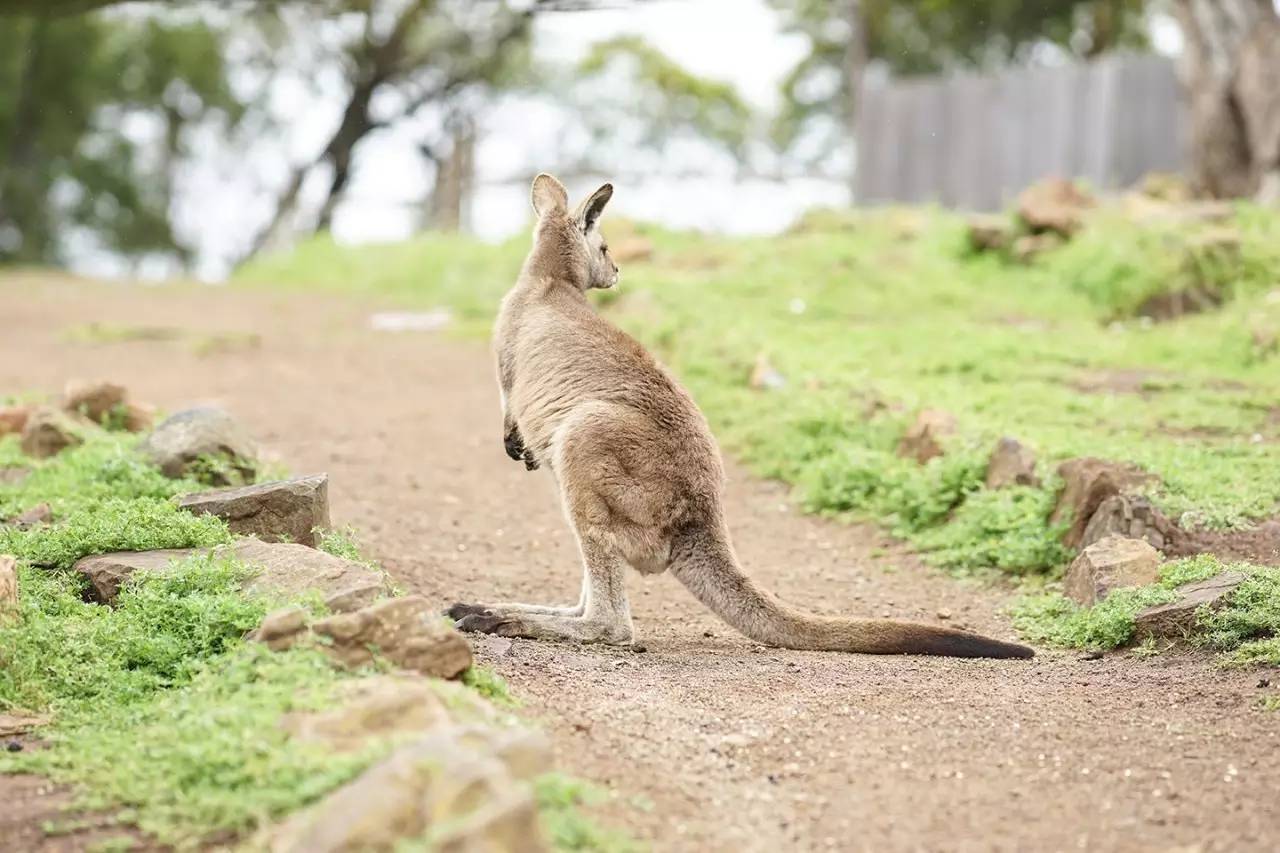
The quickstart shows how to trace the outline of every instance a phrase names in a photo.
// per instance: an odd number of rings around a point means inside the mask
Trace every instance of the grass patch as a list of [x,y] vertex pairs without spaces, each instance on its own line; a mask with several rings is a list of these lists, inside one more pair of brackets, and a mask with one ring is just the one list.
[[556,773],[541,776],[534,784],[544,831],[555,850],[565,851],[597,851],[601,853],[637,853],[645,848],[625,835],[605,827],[590,817],[585,811],[604,802],[609,796],[598,788],[582,781]]
[[[1158,582],[1154,585],[1113,590],[1102,602],[1084,608],[1057,592],[1026,596],[1013,607],[1014,625],[1029,641],[1070,648],[1113,649],[1132,642],[1136,615],[1146,607],[1176,601],[1176,587],[1204,580],[1228,570],[1243,572],[1247,577],[1218,610],[1199,612],[1192,643],[1223,652],[1222,661],[1231,664],[1280,664],[1280,568],[1224,563],[1209,554],[1190,558],[1172,561],[1162,566]],[[1155,653],[1154,642],[1142,653]]]
[[[1274,514],[1280,504],[1280,423],[1272,413],[1280,396],[1280,356],[1259,352],[1250,329],[1280,325],[1280,300],[1271,295],[1280,279],[1280,215],[1242,204],[1227,222],[1210,225],[1135,224],[1105,207],[1071,243],[1025,266],[969,251],[962,219],[930,209],[814,215],[791,233],[765,239],[715,238],[644,228],[656,248],[652,260],[627,268],[623,290],[596,298],[604,311],[661,356],[688,384],[724,446],[760,474],[793,482],[809,511],[877,519],[945,565],[966,571],[991,567],[1018,574],[1049,571],[1067,559],[1045,517],[1053,493],[1056,462],[1088,454],[1136,464],[1161,478],[1149,495],[1168,515],[1213,528],[1241,527]],[[513,282],[528,244],[524,236],[495,247],[461,237],[431,236],[392,246],[342,248],[325,239],[251,265],[238,274],[239,286],[330,289],[418,305],[447,305],[468,320],[463,330],[484,333],[500,297]],[[992,495],[981,486],[985,456],[1001,435],[1013,435],[1037,451],[1045,487]],[[924,406],[950,411],[961,425],[945,459],[922,467],[898,458],[893,449],[916,410]],[[1205,281],[1227,301],[1220,309],[1166,324],[1122,319],[1156,292],[1183,289]],[[747,383],[758,354],[765,353],[788,382],[778,391],[756,391]],[[1221,257],[1211,237],[1225,227],[1239,234],[1239,248]]]
[[494,671],[486,667],[478,665],[473,665],[463,673],[462,682],[496,705],[509,708],[517,707],[518,703],[511,694],[505,680]]

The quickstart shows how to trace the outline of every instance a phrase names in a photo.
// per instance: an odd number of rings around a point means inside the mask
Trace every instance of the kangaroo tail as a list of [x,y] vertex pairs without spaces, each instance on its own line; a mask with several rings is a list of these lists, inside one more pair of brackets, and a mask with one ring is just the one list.
[[705,605],[731,626],[759,643],[793,649],[837,651],[873,654],[910,654],[976,658],[1033,658],[1034,650],[1022,645],[999,641],[963,631],[908,622],[885,620],[863,620],[818,616],[795,610],[758,586],[741,569],[726,535],[703,528],[684,532],[674,544],[670,571]]

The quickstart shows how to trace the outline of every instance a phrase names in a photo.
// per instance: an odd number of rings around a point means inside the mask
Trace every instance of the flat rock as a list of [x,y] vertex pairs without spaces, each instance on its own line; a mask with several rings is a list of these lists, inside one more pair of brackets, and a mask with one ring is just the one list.
[[990,489],[1000,489],[1018,485],[1037,486],[1040,482],[1036,474],[1036,459],[1033,451],[1014,438],[1002,437],[998,442],[989,460],[985,478],[986,487]]
[[450,707],[455,700],[463,698],[450,691],[447,704],[437,682],[404,675],[378,675],[345,682],[331,705],[322,710],[290,712],[280,722],[293,738],[343,752],[358,750],[376,738],[423,735],[452,723]]
[[173,562],[208,553],[228,554],[260,570],[245,583],[246,591],[267,594],[296,595],[312,589],[327,597],[344,593],[377,584],[386,594],[390,591],[384,578],[364,565],[298,544],[286,543],[265,543],[251,538],[212,549],[168,549],[138,552],[120,552],[84,557],[73,568],[88,578],[94,600],[104,604],[113,604],[124,581],[137,571],[166,571]]
[[446,679],[460,676],[472,664],[472,651],[464,637],[421,596],[405,596],[378,602],[353,612],[334,615],[314,622],[310,627],[313,632],[326,640],[326,651],[344,665],[353,668],[366,665],[374,660],[373,649],[398,666],[424,674]]
[[32,411],[23,429],[21,441],[21,446],[24,453],[35,458],[46,458],[51,457],[70,447],[84,443],[75,421],[68,414],[49,406],[41,406]]
[[1178,542],[1184,535],[1180,529],[1146,498],[1140,495],[1128,495],[1118,494],[1105,499],[1093,513],[1081,536],[1080,547],[1087,547],[1113,536],[1142,540],[1162,551]]
[[[243,426],[230,414],[216,407],[196,407],[179,412],[160,422],[143,443],[141,449],[166,476],[177,479],[188,475],[197,461],[206,458],[220,460],[247,482],[252,482],[256,475],[258,450],[255,443]],[[224,473],[214,473],[208,479],[212,485],[234,485]]]
[[1014,225],[1007,217],[996,214],[973,214],[965,218],[970,247],[976,252],[1001,251],[1008,249],[1014,238]]
[[899,442],[896,453],[903,458],[911,458],[922,464],[933,458],[943,455],[944,450],[940,441],[956,432],[956,420],[950,413],[935,409],[925,409],[920,413]]
[[4,713],[0,713],[0,737],[9,737],[26,734],[37,728],[48,724],[52,721],[51,717],[43,715],[31,715]]
[[1085,548],[1070,565],[1064,580],[1064,591],[1067,596],[1081,605],[1089,606],[1101,601],[1114,589],[1150,584],[1157,580],[1161,557],[1158,551],[1146,541],[1112,536],[1103,539]]
[[46,502],[42,502],[9,519],[6,523],[22,529],[51,522],[53,516],[51,506]]
[[1152,606],[1135,615],[1135,635],[1139,640],[1151,637],[1163,639],[1183,639],[1194,632],[1198,613],[1201,608],[1215,609],[1225,603],[1226,599],[1246,578],[1242,573],[1227,571],[1206,580],[1178,587],[1179,600],[1166,604]]
[[1056,525],[1070,522],[1070,526],[1063,537],[1063,543],[1070,548],[1080,547],[1084,532],[1093,514],[1106,499],[1151,481],[1153,477],[1134,466],[1091,457],[1080,457],[1064,461],[1057,470],[1065,483],[1050,517],[1050,523]]
[[176,498],[180,507],[193,513],[214,515],[226,521],[231,532],[238,535],[256,537],[265,542],[292,542],[314,547],[317,541],[315,530],[330,527],[327,473],[314,476],[192,493]]
[[506,851],[513,853],[535,853],[546,849],[538,825],[536,804],[521,763],[508,760],[512,753],[541,756],[532,766],[536,773],[549,769],[549,750],[543,736],[518,730],[506,731],[454,725],[397,747],[392,754],[325,798],[267,831],[260,846],[275,853],[337,853],[341,851],[392,851],[403,841],[429,838],[431,849],[443,851]]

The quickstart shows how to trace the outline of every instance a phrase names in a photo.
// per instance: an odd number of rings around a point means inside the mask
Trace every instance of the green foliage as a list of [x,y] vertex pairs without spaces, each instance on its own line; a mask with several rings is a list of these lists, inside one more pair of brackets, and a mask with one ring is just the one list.
[[495,704],[504,707],[515,707],[518,703],[511,695],[506,681],[494,671],[486,667],[473,665],[462,674],[462,682]]
[[1206,643],[1213,648],[1230,651],[1227,659],[1236,663],[1267,663],[1280,666],[1280,568],[1272,567],[1251,569],[1249,576],[1233,593],[1225,607],[1200,615],[1198,622]]
[[[167,220],[174,174],[186,154],[190,133],[197,126],[234,123],[244,108],[227,85],[219,32],[205,21],[165,22],[133,16],[95,16],[8,19],[0,29],[0,139],[6,140],[0,158],[0,261],[31,263],[61,261],[73,232],[88,233],[103,245],[132,257],[156,252],[184,258],[187,250],[178,241]],[[160,132],[144,136],[121,133],[121,114],[150,118]]]
[[534,784],[543,828],[553,847],[559,851],[593,851],[597,853],[632,853],[643,849],[639,844],[623,835],[603,827],[583,813],[583,809],[598,805],[608,796],[597,788],[579,780],[555,772],[538,778]]
[[[683,135],[712,141],[740,156],[747,142],[752,121],[752,111],[732,85],[696,76],[639,37],[626,34],[594,45],[578,66],[578,73],[589,79],[602,77],[625,66],[629,72],[626,86],[609,86],[626,92],[626,98],[616,106],[630,119],[642,125],[647,135],[640,144],[661,150],[669,140]],[[584,118],[596,124],[597,134],[617,135],[619,122],[615,112],[601,109],[598,86],[594,91],[590,108],[582,110]]]
[[1136,614],[1147,607],[1177,600],[1176,587],[1204,580],[1231,569],[1248,575],[1220,609],[1199,612],[1193,641],[1227,653],[1223,659],[1235,664],[1280,663],[1280,568],[1251,566],[1246,564],[1226,565],[1210,554],[1168,562],[1161,567],[1159,582],[1149,586],[1114,590],[1101,602],[1091,607],[1081,607],[1057,592],[1024,597],[1013,609],[1015,627],[1030,641],[1075,648],[1115,648],[1129,643],[1133,636]]

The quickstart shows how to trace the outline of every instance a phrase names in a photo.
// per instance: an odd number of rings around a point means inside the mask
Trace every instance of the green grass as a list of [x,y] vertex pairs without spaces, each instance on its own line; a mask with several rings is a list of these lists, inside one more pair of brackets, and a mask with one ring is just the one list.
[[626,836],[600,824],[587,813],[589,809],[602,803],[607,799],[607,794],[600,789],[580,780],[557,773],[551,773],[536,779],[535,790],[544,831],[556,850],[565,851],[592,851],[596,853],[637,853],[645,848]]
[[[809,511],[875,519],[911,541],[937,563],[960,570],[1052,571],[1069,557],[1046,520],[1056,486],[1054,467],[1063,459],[1087,454],[1136,464],[1160,477],[1149,494],[1173,518],[1213,528],[1238,528],[1277,513],[1280,485],[1280,356],[1258,351],[1250,330],[1280,326],[1280,216],[1243,205],[1225,226],[1137,225],[1104,208],[1072,242],[1026,266],[969,251],[961,219],[933,210],[813,214],[790,233],[771,238],[714,238],[606,222],[606,232],[639,229],[655,242],[654,260],[624,268],[622,290],[594,297],[610,317],[638,336],[681,376],[705,411],[721,443],[759,474],[793,483]],[[322,288],[368,295],[406,305],[450,305],[466,320],[464,331],[481,333],[528,247],[526,236],[492,247],[464,238],[432,236],[393,246],[342,248],[323,240],[248,266],[237,277],[239,287]],[[1038,452],[1043,487],[992,494],[981,486],[985,458],[1001,435],[1013,435]],[[944,458],[922,466],[897,458],[894,447],[917,410],[927,407],[950,411],[961,425]],[[1150,295],[1199,284],[1227,299],[1219,310],[1162,324],[1127,317]],[[752,365],[763,352],[787,380],[785,387],[769,392],[748,387]],[[1205,235],[1222,226],[1240,233],[1240,250],[1225,256],[1196,248]]]
[[1013,607],[1014,624],[1025,637],[1033,642],[1070,648],[1111,649],[1129,644],[1134,637],[1136,615],[1144,608],[1177,600],[1176,587],[1205,579],[1231,569],[1248,576],[1220,609],[1197,613],[1196,631],[1190,639],[1194,644],[1221,651],[1224,663],[1280,665],[1280,568],[1224,563],[1209,554],[1170,562],[1162,566],[1157,584],[1113,590],[1102,602],[1084,608],[1056,592],[1026,596]]

